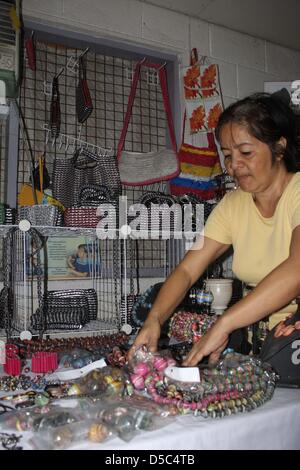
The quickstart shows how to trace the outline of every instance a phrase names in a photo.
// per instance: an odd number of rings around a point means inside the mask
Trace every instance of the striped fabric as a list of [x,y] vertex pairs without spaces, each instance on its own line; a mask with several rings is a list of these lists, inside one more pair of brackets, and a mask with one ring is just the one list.
[[178,154],[180,162],[180,174],[175,178],[170,181],[171,194],[178,195],[189,193],[193,193],[205,200],[213,199],[217,190],[217,186],[214,177],[221,174],[222,170],[220,164],[218,152],[216,147],[211,145],[210,147],[202,148],[183,143]]

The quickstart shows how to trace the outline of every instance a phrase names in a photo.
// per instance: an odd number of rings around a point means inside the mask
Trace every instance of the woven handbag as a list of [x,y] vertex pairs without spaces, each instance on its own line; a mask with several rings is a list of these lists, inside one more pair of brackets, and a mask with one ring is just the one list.
[[79,123],[84,123],[89,117],[93,110],[93,106],[86,78],[86,69],[83,57],[79,57],[79,79],[76,90],[76,110],[77,118]]
[[[146,185],[161,181],[168,180],[179,174],[179,165],[177,155],[177,147],[173,121],[167,88],[167,80],[165,68],[159,64],[143,61],[136,64],[133,80],[123,127],[118,145],[117,156],[122,184],[126,185],[137,186]],[[153,68],[158,71],[164,104],[172,147],[172,149],[165,149],[154,152],[145,153],[124,151],[125,141],[134,101],[136,94],[137,86],[140,79],[142,63],[145,67]]]
[[89,320],[93,320],[97,319],[98,302],[97,295],[95,289],[92,288],[88,289],[78,289],[58,290],[48,291],[47,295],[47,299],[50,300],[59,299],[67,297],[75,297],[82,296],[86,297],[88,306],[88,314]]
[[196,147],[192,145],[184,143],[184,130],[183,132],[182,143],[178,155],[180,163],[180,174],[175,178],[170,181],[170,190],[172,194],[177,196],[188,193],[192,193],[204,200],[210,200],[215,198],[218,188],[216,177],[222,173],[217,149],[212,132],[207,134],[208,147]]
[[56,75],[53,79],[52,84],[52,93],[50,109],[50,122],[51,136],[56,139],[59,135],[60,131],[61,120],[60,99],[59,86],[58,82],[58,78]]
[[[173,196],[156,191],[150,191],[143,194],[139,200],[139,204],[145,205],[147,209],[147,213],[142,211],[140,216],[141,222],[141,228],[142,230],[154,232],[161,235],[164,232],[168,232],[181,231],[181,217],[180,217],[178,226],[178,221],[174,212],[168,210],[169,217],[167,217],[167,213],[163,213],[163,207],[165,206],[169,208],[173,206],[177,201]],[[162,211],[158,209],[162,207]]]
[[[140,281],[139,258],[139,249],[138,240],[128,239],[128,257],[125,268],[127,274],[127,268],[129,268],[129,284],[130,290],[129,294],[123,292],[121,296],[120,309],[120,325],[130,325],[135,333],[136,325],[133,321],[132,316],[132,312],[134,304],[136,303],[140,296]],[[134,276],[136,280],[136,290],[134,284]],[[121,287],[123,288],[123,284]]]
[[37,331],[55,329],[63,329],[74,330],[81,329],[90,320],[89,313],[89,303],[86,295],[82,293],[83,289],[79,290],[70,290],[60,291],[58,295],[56,291],[48,291],[44,297],[42,304],[31,317],[31,328]]
[[106,154],[100,156],[91,152],[86,149],[82,148],[77,150],[72,158],[68,159],[60,159],[56,158],[53,165],[52,186],[53,196],[61,202],[67,208],[77,205],[79,194],[83,186],[96,185],[102,185],[106,187],[110,190],[112,199],[117,199],[121,192],[121,185],[119,172],[115,156]]
[[[67,208],[64,213],[64,222],[66,226],[75,227],[96,228],[104,215],[99,213],[98,209],[101,204],[108,204],[113,205],[116,209],[116,201],[112,200],[111,192],[108,188],[102,185],[86,185],[81,188],[78,198],[78,201],[76,205],[70,208]],[[112,227],[115,221],[114,216],[116,211],[115,209],[114,214],[108,214],[104,221],[109,222],[108,218],[111,217],[111,225]]]
[[62,225],[62,213],[58,206],[48,205],[44,205],[40,205],[24,206],[19,208],[18,212],[18,216],[19,220],[26,219],[33,225],[38,226],[58,226]]

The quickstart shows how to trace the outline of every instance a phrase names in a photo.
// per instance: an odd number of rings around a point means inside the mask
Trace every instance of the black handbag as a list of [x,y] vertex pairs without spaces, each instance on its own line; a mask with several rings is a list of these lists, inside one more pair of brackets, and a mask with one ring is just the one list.
[[61,120],[60,99],[59,86],[58,82],[58,78],[56,75],[53,79],[52,84],[52,93],[50,109],[50,122],[51,136],[56,139],[59,135],[60,131]]
[[87,82],[86,77],[86,69],[83,56],[79,58],[79,80],[76,89],[76,112],[77,118],[79,123],[84,123],[88,118],[91,114],[93,110],[93,106],[90,93]]
[[97,318],[97,295],[95,289],[68,289],[70,290],[50,291],[46,292],[42,301],[41,305],[31,317],[31,327],[35,330],[65,329],[72,330],[80,329],[91,320]]
[[[276,325],[268,334],[262,346],[260,357],[264,362],[270,363],[279,376],[278,385],[284,387],[300,388],[300,329],[294,329],[290,335],[275,337],[275,333],[278,325]],[[284,322],[285,326],[293,325],[300,320],[300,305],[295,314]]]
[[72,158],[54,159],[52,178],[52,186],[53,196],[57,199],[67,208],[77,205],[81,190],[85,186],[104,185],[110,192],[112,200],[117,199],[121,192],[121,186],[120,177],[115,156],[106,154],[100,156],[91,152],[87,149],[81,148],[75,152]]

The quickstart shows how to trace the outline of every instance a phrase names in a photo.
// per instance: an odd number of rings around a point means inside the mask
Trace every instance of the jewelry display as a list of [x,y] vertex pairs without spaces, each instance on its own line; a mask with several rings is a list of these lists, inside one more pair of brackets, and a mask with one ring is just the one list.
[[22,437],[22,435],[18,436],[14,434],[4,433],[1,432],[0,435],[0,440],[3,448],[7,450],[22,450],[22,446],[18,446],[18,444]]
[[260,359],[236,353],[228,352],[218,364],[212,368],[208,366],[200,369],[201,377],[200,382],[187,382],[175,381],[164,374],[166,367],[170,365],[172,360],[143,351],[137,350],[132,364],[133,372],[130,376],[131,381],[137,390],[145,389],[155,402],[159,404],[172,404],[178,407],[179,412],[184,413],[191,411],[204,417],[218,418],[235,413],[250,411],[260,406],[272,397],[276,382],[276,374],[268,364],[263,363]]
[[180,311],[175,313],[171,319],[169,327],[169,337],[174,338],[179,341],[187,341],[195,343],[210,329],[217,319],[217,315],[213,315],[199,314],[191,312],[185,311]]
[[45,339],[19,340],[15,340],[14,342],[19,348],[19,357],[28,359],[31,358],[33,353],[42,351],[59,352],[71,351],[72,350],[78,348],[84,349],[88,351],[100,350],[104,352],[110,352],[114,346],[125,344],[128,342],[128,336],[121,332],[109,335],[88,336],[67,338],[49,338]]

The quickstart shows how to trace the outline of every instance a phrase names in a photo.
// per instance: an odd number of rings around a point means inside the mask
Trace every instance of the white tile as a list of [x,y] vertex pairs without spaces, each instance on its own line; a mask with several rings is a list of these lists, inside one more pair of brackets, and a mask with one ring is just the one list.
[[23,0],[22,5],[22,11],[23,15],[29,15],[34,14],[34,16],[39,16],[39,13],[56,16],[61,16],[63,8],[63,0],[50,0],[52,1],[44,0]]
[[63,15],[65,23],[71,23],[75,22],[84,25],[88,25],[91,31],[105,30],[117,33],[117,35],[124,34],[130,36],[137,37],[141,37],[142,3],[135,0],[88,0],[84,2],[81,0],[64,0]]
[[265,41],[248,35],[236,32],[232,30],[211,24],[210,26],[211,40],[211,55],[216,58],[218,58],[227,62],[238,64],[265,71]]
[[264,81],[275,81],[277,76],[245,67],[238,65],[237,69],[238,73],[238,97],[242,98],[252,93],[257,92],[264,92]]
[[166,9],[143,3],[142,37],[147,40],[153,42],[158,43],[163,46],[172,46],[172,48],[179,50],[185,50],[189,49],[189,17]]
[[276,75],[278,80],[286,81],[290,81],[300,79],[300,52],[267,42],[266,45],[266,69],[268,72]]
[[230,105],[237,101],[237,98],[232,97],[224,95],[223,96],[223,100],[224,108],[226,108]]
[[190,48],[188,48],[186,49],[181,51],[177,54],[177,58],[180,66],[182,67],[186,67],[189,66],[190,62]]
[[238,96],[237,85],[237,66],[217,59],[209,58],[209,62],[218,64],[220,84],[222,93],[222,95],[236,97]]
[[199,19],[191,18],[190,21],[190,48],[197,48],[199,55],[209,56],[209,24],[206,22]]

